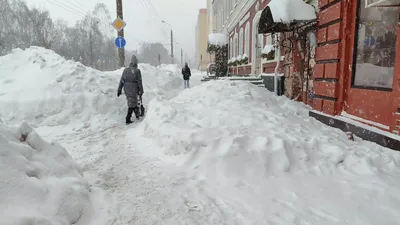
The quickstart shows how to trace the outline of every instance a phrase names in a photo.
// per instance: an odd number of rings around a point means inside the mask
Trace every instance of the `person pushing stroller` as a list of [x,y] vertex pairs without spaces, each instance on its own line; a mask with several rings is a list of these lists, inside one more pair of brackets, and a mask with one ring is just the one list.
[[141,71],[138,67],[138,61],[137,57],[133,54],[129,67],[124,69],[123,73],[120,80],[117,94],[118,98],[122,92],[122,88],[124,88],[125,95],[127,100],[128,110],[126,117],[126,124],[130,124],[134,122],[131,119],[133,113],[135,113],[136,119],[139,119],[141,113],[140,112],[142,104],[138,104],[139,98],[141,102],[143,92],[143,87]]

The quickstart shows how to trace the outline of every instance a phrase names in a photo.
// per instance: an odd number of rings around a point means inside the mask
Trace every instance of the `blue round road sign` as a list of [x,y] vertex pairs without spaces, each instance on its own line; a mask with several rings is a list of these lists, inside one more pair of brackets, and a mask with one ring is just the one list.
[[364,41],[364,45],[368,47],[371,47],[375,45],[376,44],[376,40],[375,37],[371,36],[366,36],[368,37],[365,37]]
[[123,37],[119,37],[115,39],[115,45],[119,48],[124,48],[125,44],[126,46],[126,41]]

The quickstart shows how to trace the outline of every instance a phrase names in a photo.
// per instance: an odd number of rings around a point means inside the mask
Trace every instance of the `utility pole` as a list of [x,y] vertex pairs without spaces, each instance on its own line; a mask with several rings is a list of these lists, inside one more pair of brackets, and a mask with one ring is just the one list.
[[183,67],[183,49],[181,47],[181,64]]
[[[125,50],[124,48],[120,48],[118,49],[119,63],[119,67],[124,67],[125,61]],[[117,10],[117,17],[118,17],[123,20],[123,11],[122,0],[116,0]],[[124,31],[123,29],[117,33],[119,37],[124,37]]]
[[173,31],[171,27],[171,63],[174,64],[174,60],[173,47]]
[[158,58],[159,66],[161,65],[161,56],[162,55],[158,54]]

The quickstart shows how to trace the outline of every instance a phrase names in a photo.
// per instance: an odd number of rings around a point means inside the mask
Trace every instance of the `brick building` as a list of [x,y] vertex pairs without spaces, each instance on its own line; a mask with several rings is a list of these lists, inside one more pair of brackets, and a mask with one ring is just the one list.
[[[327,124],[355,133],[363,138],[371,140],[385,146],[400,150],[399,136],[400,126],[400,55],[396,54],[396,50],[400,50],[399,27],[399,12],[400,0],[315,0],[303,1],[315,8],[316,21],[309,21],[312,25],[307,34],[307,51],[302,51],[295,34],[302,23],[292,23],[289,28],[273,24],[271,16],[270,0],[213,0],[214,10],[218,32],[226,32],[229,36],[229,58],[245,54],[249,56],[248,64],[229,67],[232,74],[250,74],[271,73],[279,59],[282,66],[281,71],[286,77],[285,85],[287,90],[286,96],[294,98],[299,96],[299,91],[292,88],[300,86],[303,101],[312,105],[313,109],[310,115]],[[290,51],[280,48],[283,58],[272,57],[268,59],[261,58],[261,51],[264,45],[273,43],[275,39],[284,37],[289,40],[291,46]],[[316,43],[312,46],[312,36],[312,32]],[[303,88],[306,82],[308,87]]]
[[[396,54],[400,49],[399,28],[399,1],[375,0],[354,0],[350,1],[340,0],[319,0],[318,25],[317,36],[318,46],[316,50],[316,64],[314,70],[314,90],[313,107],[314,111],[309,114],[325,122],[331,119],[328,115],[334,116],[330,123],[344,130],[349,128],[349,124],[353,125],[352,130],[360,135],[384,145],[388,140],[377,133],[364,130],[362,124],[365,124],[399,135],[400,122],[400,54]],[[389,143],[390,147],[400,149],[399,143]],[[349,122],[346,129],[343,122]]]

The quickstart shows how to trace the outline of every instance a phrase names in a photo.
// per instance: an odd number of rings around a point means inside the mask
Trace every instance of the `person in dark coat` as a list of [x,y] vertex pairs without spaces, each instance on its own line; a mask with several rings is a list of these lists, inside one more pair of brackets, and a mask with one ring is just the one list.
[[191,71],[189,67],[188,68],[188,64],[186,61],[185,66],[186,67],[182,68],[182,73],[184,81],[184,84],[185,88],[189,88],[189,80],[191,76]]
[[126,124],[130,124],[134,122],[131,119],[133,111],[137,119],[139,119],[138,96],[142,96],[143,92],[143,88],[142,77],[140,69],[138,69],[138,61],[136,56],[134,55],[131,60],[129,67],[124,69],[122,76],[119,83],[118,91],[117,96],[120,97],[123,87],[127,99],[128,109],[126,120]]

